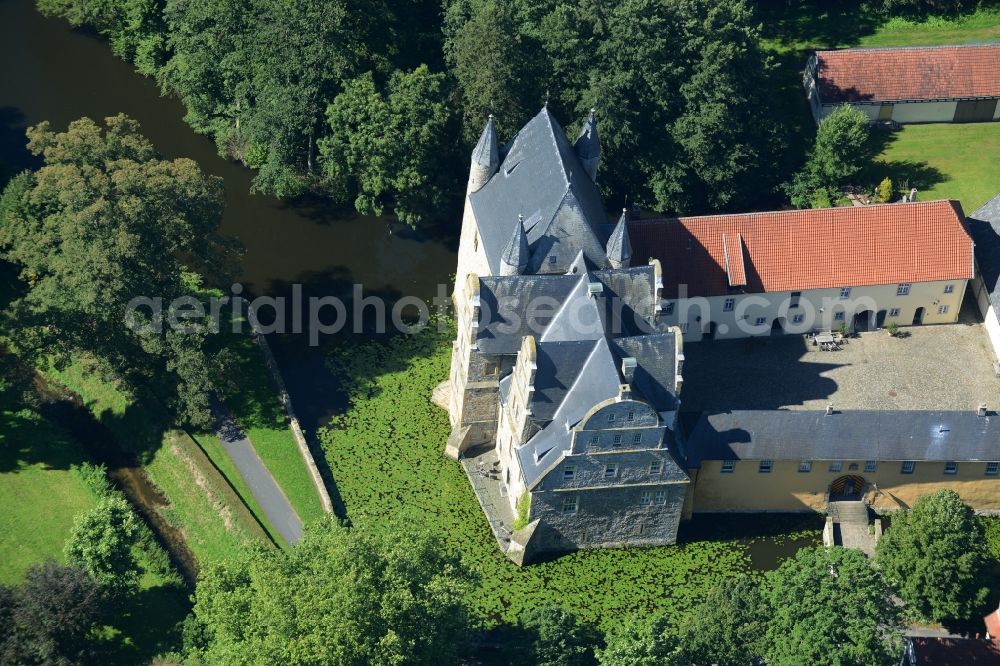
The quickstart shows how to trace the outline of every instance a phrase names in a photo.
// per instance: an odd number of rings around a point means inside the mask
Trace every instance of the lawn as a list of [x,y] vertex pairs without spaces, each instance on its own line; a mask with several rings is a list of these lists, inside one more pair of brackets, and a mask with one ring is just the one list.
[[1000,123],[910,125],[885,137],[886,145],[877,160],[868,179],[873,183],[888,175],[898,187],[906,181],[919,190],[918,199],[923,200],[948,198],[960,200],[966,213],[970,213],[1000,192]]
[[261,353],[253,339],[246,335],[231,335],[225,335],[224,344],[235,353],[237,365],[232,389],[224,396],[226,404],[246,433],[264,463],[275,478],[303,523],[308,523],[325,515],[320,499],[294,439],[271,378],[265,366]]
[[[449,430],[447,414],[429,403],[430,390],[449,373],[450,338],[448,333],[395,338],[389,342],[345,349],[331,357],[332,366],[352,388],[352,406],[320,434],[328,463],[350,519],[355,523],[407,523],[434,531],[463,556],[479,579],[469,602],[489,626],[514,621],[527,610],[546,604],[559,604],[606,628],[624,615],[661,610],[679,622],[707,589],[750,569],[748,540],[735,538],[735,521],[718,520],[726,529],[708,528],[713,538],[693,537],[694,531],[682,526],[683,545],[664,548],[578,552],[520,569],[504,557],[495,542],[460,466],[441,455]],[[816,538],[821,521],[808,517],[789,527],[788,522],[772,519],[778,533],[808,529],[804,534]]]
[[79,464],[87,459],[79,445],[35,413],[28,410],[13,411],[0,411],[0,506],[4,507],[0,515],[0,583],[9,584],[19,582],[31,565],[50,558],[64,562],[63,546],[77,514],[96,506],[96,499],[71,469],[71,465]]
[[[192,440],[184,432],[163,429],[164,416],[151,407],[137,406],[110,382],[103,379],[83,362],[78,361],[61,370],[48,372],[50,376],[82,397],[86,405],[113,434],[121,445],[135,453],[152,481],[166,496],[170,504],[160,512],[170,524],[184,533],[188,545],[200,564],[230,557],[251,542],[263,538],[265,534],[249,511],[241,510],[242,501],[233,494],[228,482],[205,461],[200,459],[199,453]],[[226,469],[227,460],[220,447],[213,461],[221,469]],[[244,501],[253,501],[244,484]],[[230,466],[231,478],[240,479]]]
[[[819,3],[815,0],[758,3],[757,17],[762,27],[764,48],[774,59],[776,66],[770,78],[777,114],[789,133],[789,144],[783,158],[782,170],[792,174],[804,161],[806,151],[813,141],[815,127],[802,86],[802,72],[810,52],[817,49],[958,44],[1000,40],[1000,7],[980,9],[973,13],[948,19],[935,17],[922,21],[886,18],[865,8],[858,0]],[[995,164],[1000,155],[997,151],[997,130],[957,129],[947,123],[924,126],[911,126],[897,136],[885,158],[918,165],[926,161],[927,168],[938,171],[946,177],[928,188],[932,197],[959,198],[968,212],[970,205],[978,205],[1000,190],[994,186],[992,194],[985,194],[996,180],[983,166]],[[981,131],[986,137],[985,147],[975,144]],[[953,137],[959,142],[952,151],[945,148]],[[959,162],[967,156],[973,156],[965,166]],[[971,145],[976,147],[971,153],[961,149]],[[954,135],[945,129],[938,133],[935,128],[952,128]]]

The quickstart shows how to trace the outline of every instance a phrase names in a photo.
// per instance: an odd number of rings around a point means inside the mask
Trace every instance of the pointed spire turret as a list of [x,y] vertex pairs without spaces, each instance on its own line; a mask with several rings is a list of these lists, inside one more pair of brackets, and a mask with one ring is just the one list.
[[600,156],[600,143],[597,131],[595,115],[595,110],[591,109],[588,119],[584,123],[579,136],[574,144],[574,151],[592,180],[596,181],[597,170]]
[[518,220],[510,240],[505,248],[501,259],[500,274],[505,276],[522,274],[527,267],[529,258],[529,250],[527,236],[524,227],[524,215],[519,215]]
[[500,163],[497,137],[492,114],[490,114],[486,125],[472,154],[470,174],[468,185],[468,193],[474,192],[482,188],[497,171]]
[[607,257],[612,268],[628,268],[630,264],[632,250],[628,234],[627,223],[628,218],[627,209],[623,208],[621,216],[609,238],[607,246]]

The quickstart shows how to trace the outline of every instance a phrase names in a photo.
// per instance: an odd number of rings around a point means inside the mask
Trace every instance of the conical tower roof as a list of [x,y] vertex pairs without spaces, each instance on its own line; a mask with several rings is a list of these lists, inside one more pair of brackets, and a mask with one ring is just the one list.
[[520,215],[511,237],[503,252],[501,259],[501,270],[503,274],[521,274],[527,266],[529,258],[529,249],[527,237],[524,228],[524,215]]
[[487,168],[490,173],[494,172],[499,164],[499,155],[498,142],[492,114],[490,114],[488,121],[472,154],[472,164]]
[[627,210],[623,208],[621,216],[610,236],[607,245],[607,256],[612,265],[618,267],[623,266],[627,266],[631,258],[632,251],[627,228]]

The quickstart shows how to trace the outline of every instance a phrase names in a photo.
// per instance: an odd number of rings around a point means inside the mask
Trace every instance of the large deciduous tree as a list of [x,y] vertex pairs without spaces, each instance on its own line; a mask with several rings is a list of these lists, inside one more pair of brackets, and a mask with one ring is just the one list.
[[259,663],[355,665],[380,664],[436,664],[456,663],[468,632],[468,613],[463,600],[468,577],[457,557],[449,553],[441,541],[424,533],[376,532],[363,527],[349,529],[328,521],[310,526],[300,544],[284,552],[256,550],[236,560],[211,564],[204,569],[195,593],[194,616],[185,633],[188,652],[208,663]]
[[92,633],[105,614],[107,607],[104,593],[82,568],[47,562],[30,568],[23,584],[16,588],[0,586],[0,662],[14,664],[76,664],[91,661],[94,655]]
[[595,657],[595,648],[599,645],[600,637],[596,630],[583,622],[569,611],[556,606],[547,606],[535,609],[528,613],[523,622],[531,637],[530,649],[531,663],[540,666],[588,666],[597,663]]
[[761,588],[763,581],[744,575],[730,583],[721,584],[711,589],[704,599],[695,607],[681,633],[684,647],[692,663],[722,666],[741,666],[748,663],[751,658],[763,656],[765,646],[762,640],[767,628],[767,613]]
[[681,644],[676,628],[671,625],[664,614],[650,616],[632,616],[612,625],[605,638],[606,647],[598,652],[600,666],[686,666],[691,663],[688,654]]
[[61,362],[82,351],[98,359],[103,368],[130,389],[155,385],[159,395],[174,402],[180,420],[201,424],[209,419],[206,391],[210,386],[215,361],[203,351],[205,331],[195,320],[190,322],[193,332],[129,324],[130,302],[137,297],[163,298],[164,309],[174,298],[190,294],[185,278],[185,269],[218,274],[224,246],[215,235],[223,210],[221,181],[204,175],[196,163],[189,159],[160,160],[136,123],[123,115],[106,119],[103,128],[88,118],[72,122],[66,132],[56,132],[46,122],[28,130],[28,148],[44,160],[38,172],[23,173],[9,182],[0,201],[0,256],[16,265],[28,291],[8,308],[17,328],[16,343],[21,354]]
[[970,619],[981,615],[988,592],[989,558],[983,528],[970,507],[962,502],[958,494],[950,489],[920,498],[910,510],[894,514],[890,527],[877,544],[876,560],[880,569],[902,598],[923,617],[934,621]]
[[410,72],[395,71],[389,81],[387,94],[379,90],[370,72],[348,83],[327,109],[328,136],[320,141],[321,160],[327,184],[335,195],[342,199],[353,198],[356,209],[362,213],[381,215],[387,205],[392,205],[399,219],[412,226],[417,226],[439,214],[449,198],[449,190],[458,192],[452,158],[454,147],[448,136],[450,113],[444,98],[443,75],[431,73],[425,65]]
[[820,122],[815,141],[803,170],[796,176],[788,189],[792,204],[800,208],[819,207],[828,205],[838,189],[847,184],[870,162],[872,155],[869,139],[870,135],[869,118],[863,111],[848,105],[841,105]]
[[124,498],[116,495],[110,495],[89,511],[77,516],[65,549],[68,561],[84,569],[104,589],[117,594],[126,594],[137,589],[142,569],[135,557],[134,550],[140,538],[141,528],[140,520]]
[[855,664],[867,666],[896,664],[901,650],[899,611],[891,599],[888,586],[862,553],[854,549],[815,547],[800,550],[795,557],[785,561],[777,570],[768,573],[764,597],[768,621],[763,659],[770,666],[826,665]]

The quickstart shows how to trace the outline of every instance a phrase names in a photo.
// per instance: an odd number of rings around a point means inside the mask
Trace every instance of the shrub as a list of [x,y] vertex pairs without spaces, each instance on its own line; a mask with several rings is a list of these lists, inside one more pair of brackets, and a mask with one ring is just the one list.
[[512,527],[515,531],[523,528],[528,524],[530,516],[530,509],[531,497],[529,492],[525,491],[519,498],[516,504],[517,514]]

